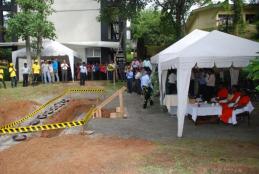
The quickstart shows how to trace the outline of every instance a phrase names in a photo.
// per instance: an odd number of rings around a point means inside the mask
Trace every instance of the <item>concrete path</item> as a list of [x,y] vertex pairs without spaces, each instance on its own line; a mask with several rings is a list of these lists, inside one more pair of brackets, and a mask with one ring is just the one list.
[[[94,119],[88,124],[88,129],[93,129],[95,133],[104,135],[113,136],[117,136],[126,138],[130,137],[146,139],[151,140],[172,140],[176,139],[177,129],[177,118],[169,115],[168,113],[162,111],[157,98],[155,101],[155,105],[144,110],[142,107],[143,100],[142,97],[135,94],[129,94],[125,93],[125,105],[127,108],[128,114],[128,118],[126,119],[121,118],[111,119],[102,118]],[[226,125],[222,123],[218,124],[203,124],[195,126],[193,122],[186,117],[185,121],[184,132],[184,138],[197,139],[229,139],[245,141],[259,141],[259,118],[258,114],[259,105],[255,105],[256,109],[253,111],[250,126],[247,125],[247,120],[240,122],[238,126]],[[110,107],[116,106],[119,102],[113,102]]]

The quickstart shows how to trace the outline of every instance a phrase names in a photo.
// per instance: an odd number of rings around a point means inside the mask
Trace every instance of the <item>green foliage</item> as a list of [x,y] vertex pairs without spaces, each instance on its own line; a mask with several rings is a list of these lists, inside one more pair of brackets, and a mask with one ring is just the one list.
[[15,36],[24,40],[25,40],[26,36],[30,36],[30,32],[31,34],[32,32],[31,24],[33,23],[34,15],[33,13],[29,12],[20,12],[22,13],[18,13],[8,20],[8,23],[7,34],[11,36]]
[[137,40],[141,38],[145,40],[144,41],[145,45],[167,45],[175,41],[175,33],[173,28],[172,25],[168,25],[169,21],[161,15],[161,12],[157,11],[149,10],[145,10],[138,13],[138,15],[132,20],[131,24],[131,28],[133,39]]
[[10,48],[0,48],[0,58],[1,60],[0,61],[3,60],[11,61],[12,53],[12,49]]
[[131,1],[125,0],[112,0],[108,2],[107,0],[98,0],[98,2],[100,2],[103,8],[101,8],[99,19],[99,20],[109,22],[114,22],[118,21],[118,19],[124,20],[131,19],[135,16],[138,11],[144,8],[146,4],[149,0],[129,0]]
[[170,22],[174,28],[176,35],[176,39],[178,40],[183,37],[186,18],[191,7],[195,5],[202,6],[207,5],[211,3],[211,0],[180,0],[176,1],[170,0],[156,0],[156,6],[162,8],[162,15],[168,20],[170,20]]
[[243,15],[243,8],[244,4],[243,0],[232,0],[233,4],[233,9],[232,9],[234,13],[233,18],[233,24],[234,30],[234,34],[239,35],[239,33],[243,31],[244,29],[244,23],[242,15]]
[[[248,73],[248,78],[249,78],[255,81],[259,80],[259,57],[255,58],[257,59],[252,60],[248,66],[248,67],[245,68],[245,69],[249,74]],[[259,86],[257,86],[256,89],[259,89]]]
[[9,36],[15,36],[24,40],[28,37],[30,37],[37,42],[36,47],[32,43],[32,47],[38,51],[35,52],[40,53],[41,47],[42,46],[38,43],[43,39],[53,39],[56,37],[55,33],[55,29],[53,23],[47,20],[47,16],[51,14],[53,10],[51,6],[54,2],[51,0],[16,0],[17,5],[19,6],[20,10],[17,14],[13,15],[8,21],[8,26],[7,31]]

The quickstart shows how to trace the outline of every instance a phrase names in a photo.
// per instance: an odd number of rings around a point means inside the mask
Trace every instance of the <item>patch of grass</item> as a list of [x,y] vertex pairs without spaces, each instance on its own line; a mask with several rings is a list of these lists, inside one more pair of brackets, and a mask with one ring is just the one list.
[[156,150],[150,155],[145,158],[145,165],[140,168],[141,173],[152,173],[151,170],[157,171],[157,173],[173,173],[171,174],[180,173],[180,174],[205,173],[259,173],[259,144],[250,142],[244,142],[228,140],[202,140],[186,139],[182,139],[166,144],[158,142]]
[[[57,96],[64,92],[67,89],[76,87],[77,88],[85,88],[80,86],[79,86],[78,82],[72,83],[65,83],[45,84],[41,84],[37,86],[34,87],[30,86],[26,87],[22,87],[21,83],[18,84],[18,87],[14,88],[11,88],[10,82],[7,82],[7,89],[1,88],[0,89],[0,103],[12,100],[18,101],[16,100],[30,100],[34,101],[40,98],[42,98],[52,96]],[[123,86],[123,82],[117,82],[114,86],[113,83],[108,83],[105,87],[105,91],[108,95],[112,93]]]

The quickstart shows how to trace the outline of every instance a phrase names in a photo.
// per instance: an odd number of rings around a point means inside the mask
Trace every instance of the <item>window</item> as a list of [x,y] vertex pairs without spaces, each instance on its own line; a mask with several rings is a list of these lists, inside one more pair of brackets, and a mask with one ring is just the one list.
[[110,23],[108,27],[108,40],[117,41],[119,40],[119,33],[120,29],[119,22],[113,22],[115,23]]
[[246,14],[245,17],[246,23],[251,24],[255,22],[255,19],[256,15],[254,14]]
[[87,58],[94,57],[101,57],[101,49],[99,48],[86,48],[86,56]]
[[233,15],[224,14],[220,14],[219,13],[218,18],[219,25],[232,25],[233,23]]
[[4,28],[7,28],[7,22],[10,18],[11,16],[11,12],[9,11],[3,11],[3,24]]

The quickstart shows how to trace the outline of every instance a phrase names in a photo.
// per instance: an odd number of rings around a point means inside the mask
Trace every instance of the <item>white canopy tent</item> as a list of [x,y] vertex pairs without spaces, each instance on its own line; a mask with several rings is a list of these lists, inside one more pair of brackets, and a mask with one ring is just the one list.
[[228,34],[221,32],[215,30],[205,35],[191,44],[187,46],[183,49],[178,51],[172,50],[172,53],[169,51],[159,58],[158,65],[159,72],[160,76],[163,70],[167,70],[173,68],[177,68],[177,79],[178,107],[177,111],[178,125],[178,131],[177,136],[182,137],[183,132],[184,120],[186,112],[191,73],[192,68],[195,66],[202,68],[211,68],[215,66],[219,68],[236,67],[244,67],[248,65],[250,60],[254,58],[259,55],[259,43]]
[[[168,55],[167,54],[175,55],[181,51],[185,48],[189,46],[200,39],[209,34],[209,32],[196,29],[196,30],[193,31],[180,40],[170,46],[157,54],[155,56],[151,57],[151,63],[154,64],[158,64],[159,60],[161,60],[166,59]],[[162,71],[161,69],[160,71],[160,66],[158,66],[159,81],[160,87],[160,104],[164,104],[163,102],[165,91],[165,85],[167,74],[167,70]]]
[[[71,69],[72,79],[74,79],[74,61],[75,57],[79,58],[80,57],[76,52],[69,48],[65,46],[58,42],[49,40],[45,40],[44,42],[43,40],[43,47],[42,51],[41,56],[45,57],[52,56],[68,56],[69,60],[70,67]],[[12,61],[15,65],[18,57],[26,57],[26,48],[23,48],[12,52]]]

